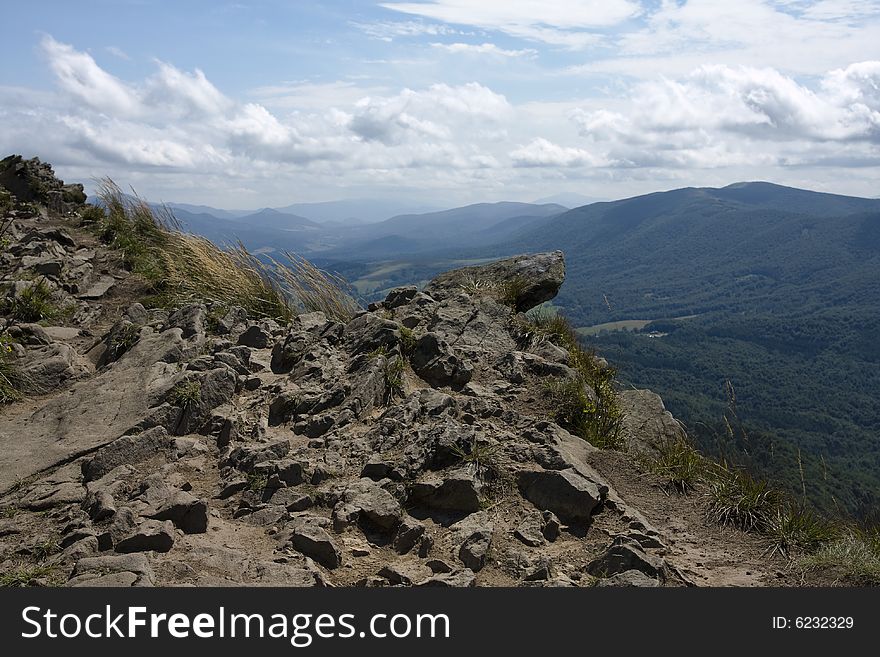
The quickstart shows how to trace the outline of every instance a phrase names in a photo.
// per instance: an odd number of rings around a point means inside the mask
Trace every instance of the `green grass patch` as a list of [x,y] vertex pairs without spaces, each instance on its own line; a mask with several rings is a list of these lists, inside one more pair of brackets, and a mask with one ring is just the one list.
[[804,506],[785,505],[770,516],[764,532],[770,542],[768,550],[770,554],[779,553],[789,558],[795,550],[808,553],[815,552],[838,537],[840,533],[839,528],[833,523],[817,514],[814,510]]
[[403,375],[406,366],[406,362],[402,357],[396,356],[385,359],[383,366],[383,371],[386,387],[386,393],[388,400],[398,397],[404,397],[404,384]]
[[198,404],[201,400],[201,381],[194,379],[187,381],[178,383],[170,390],[166,400],[174,406],[185,409]]
[[701,483],[705,482],[712,472],[716,471],[717,465],[702,455],[687,440],[679,439],[662,444],[659,448],[659,454],[654,458],[648,460],[647,466],[648,470],[664,478],[669,486],[679,493],[686,494],[694,490]]
[[39,585],[43,582],[39,581],[55,572],[52,566],[39,565],[41,566],[25,567],[19,569],[6,571],[0,574],[0,588],[28,587]]
[[569,364],[577,373],[576,379],[559,379],[547,385],[546,389],[554,409],[553,418],[563,427],[599,448],[621,450],[626,446],[622,431],[623,415],[614,386],[615,369],[602,364],[593,352],[587,351],[581,346],[576,332],[566,318],[556,313],[538,312],[530,315],[526,323],[519,327],[524,340],[532,344],[547,341],[565,349],[569,355]]
[[41,277],[32,281],[15,296],[7,297],[2,303],[2,311],[11,321],[27,323],[53,320],[66,315],[65,310],[61,308],[54,299],[54,293],[45,278]]
[[88,211],[95,218],[94,227],[101,239],[120,253],[124,266],[142,275],[152,287],[150,299],[155,306],[172,307],[198,300],[244,308],[251,316],[272,318],[285,323],[297,312],[320,310],[333,319],[345,320],[360,308],[347,292],[347,284],[338,276],[323,271],[303,259],[285,252],[286,264],[270,259],[265,261],[252,254],[240,243],[229,248],[222,248],[202,237],[184,233],[170,209],[153,207],[135,195],[124,194],[111,179],[103,179],[99,189],[103,210]]
[[730,525],[746,531],[766,531],[771,520],[784,501],[781,492],[765,481],[757,479],[744,471],[729,471],[709,482],[708,491],[709,498],[706,515],[709,520],[719,524]]

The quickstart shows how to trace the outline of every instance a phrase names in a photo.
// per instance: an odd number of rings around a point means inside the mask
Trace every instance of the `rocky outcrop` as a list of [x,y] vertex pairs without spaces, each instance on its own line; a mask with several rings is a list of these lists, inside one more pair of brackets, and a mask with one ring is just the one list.
[[[679,584],[664,563],[664,541],[589,462],[596,449],[548,419],[547,382],[573,377],[566,350],[522,335],[522,312],[554,297],[565,277],[561,252],[526,255],[442,274],[421,290],[404,286],[345,323],[313,311],[284,325],[206,300],[191,300],[172,308],[147,308],[131,275],[115,267],[93,235],[77,224],[77,191],[51,181],[44,165],[19,159],[0,166],[0,178],[43,209],[11,215],[10,248],[0,256],[2,296],[15,300],[39,275],[56,304],[71,309],[52,326],[3,318],[0,329],[13,338],[15,363],[41,384],[39,394],[6,407],[0,418],[0,485],[3,506],[16,511],[0,521],[0,564],[19,559],[20,544],[58,543],[48,562],[70,586],[140,586],[159,584],[365,585],[370,586],[577,585],[597,576],[610,585]],[[627,426],[632,443],[670,430],[666,416],[650,403],[640,403]],[[59,211],[45,209],[57,191],[63,196]]]

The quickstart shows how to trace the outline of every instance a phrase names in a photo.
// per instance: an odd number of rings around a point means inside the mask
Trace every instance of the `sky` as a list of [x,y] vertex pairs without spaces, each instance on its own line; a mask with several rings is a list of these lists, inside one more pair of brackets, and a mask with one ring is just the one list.
[[254,0],[120,0],[4,2],[0,27],[0,154],[17,153],[50,161],[63,179],[87,184],[104,175],[152,200],[205,204],[225,208],[251,208],[347,198],[408,199],[450,206],[482,201],[529,200],[568,191],[606,200],[686,186],[721,186],[742,180],[764,180],[811,189],[871,197],[880,196],[880,0],[424,0],[411,2]]

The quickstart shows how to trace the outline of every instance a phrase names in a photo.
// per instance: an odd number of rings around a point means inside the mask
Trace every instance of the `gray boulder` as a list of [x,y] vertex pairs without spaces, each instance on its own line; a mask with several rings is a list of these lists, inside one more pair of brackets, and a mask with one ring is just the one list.
[[115,547],[116,551],[122,553],[142,552],[146,551],[167,552],[172,548],[175,538],[173,525],[170,521],[146,520],[138,526],[133,533],[119,541]]
[[289,540],[291,547],[326,567],[332,569],[342,565],[342,554],[326,530],[315,523],[304,520],[300,520],[295,523]]
[[511,297],[510,302],[517,312],[524,312],[555,297],[564,280],[565,274],[564,254],[560,251],[549,253],[523,255],[478,266],[463,268],[444,273],[432,280],[425,288],[425,292],[436,298],[445,298],[466,288],[474,282],[481,283],[489,290],[503,288]]
[[418,376],[433,386],[438,387],[449,386],[455,388],[461,388],[470,381],[473,373],[473,368],[470,364],[454,353],[452,349],[438,334],[428,332],[421,336],[416,343],[410,361],[413,369]]
[[523,496],[542,510],[551,511],[565,520],[584,522],[589,520],[595,508],[603,502],[608,490],[607,486],[588,480],[573,469],[560,470],[562,471],[530,470],[522,470],[517,475],[517,484]]

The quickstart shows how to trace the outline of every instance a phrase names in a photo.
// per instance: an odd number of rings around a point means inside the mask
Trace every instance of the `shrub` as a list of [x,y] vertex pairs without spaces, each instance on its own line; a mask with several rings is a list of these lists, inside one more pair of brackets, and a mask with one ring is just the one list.
[[787,557],[796,549],[806,552],[814,552],[837,537],[838,531],[836,526],[807,507],[787,505],[778,509],[768,520],[765,532],[770,541],[769,551],[771,555],[777,552]]
[[201,399],[201,381],[195,379],[177,383],[170,391],[166,400],[173,405],[184,409],[188,408],[199,403]]
[[837,539],[827,543],[814,553],[800,560],[799,565],[806,571],[820,571],[823,577],[833,577],[850,585],[867,585],[876,586],[880,585],[880,533],[875,529],[850,529]]
[[781,493],[766,482],[757,479],[742,471],[727,470],[709,482],[709,501],[706,513],[708,519],[714,522],[734,526],[745,531],[765,531],[783,501]]
[[26,376],[20,372],[13,361],[14,357],[11,338],[0,332],[0,405],[20,399],[24,393],[30,388],[29,382]]
[[270,259],[266,263],[252,254],[240,243],[226,250],[202,237],[184,233],[170,210],[164,207],[155,209],[135,195],[125,195],[111,179],[103,179],[99,192],[106,211],[98,223],[98,233],[107,243],[121,251],[124,264],[147,279],[154,287],[153,302],[170,307],[196,299],[212,301],[228,307],[240,306],[250,314],[286,322],[297,312],[319,310],[331,318],[343,321],[351,318],[360,307],[346,291],[349,287],[341,277],[322,271],[304,259],[285,253],[289,265]]
[[527,287],[529,283],[524,279],[516,277],[502,283],[497,288],[497,294],[499,302],[512,308],[516,309],[520,298]]
[[670,487],[680,493],[685,494],[695,489],[699,483],[704,482],[712,469],[713,464],[696,450],[690,443],[683,439],[679,439],[664,443],[659,448],[659,455],[648,464],[648,470],[666,479]]
[[417,338],[413,330],[406,327],[402,327],[399,329],[400,337],[400,345],[402,356],[408,360],[412,357],[417,342]]
[[36,322],[55,319],[61,316],[65,313],[53,299],[53,293],[45,279],[41,277],[33,281],[16,296],[7,298],[3,303],[3,310],[13,322]]
[[553,415],[555,420],[568,430],[598,447],[608,449],[623,449],[626,443],[621,429],[624,417],[614,387],[614,369],[601,364],[593,352],[585,350],[580,344],[577,334],[564,317],[545,313],[532,314],[527,325],[519,327],[524,331],[524,338],[530,342],[545,340],[564,348],[569,353],[569,364],[578,373],[575,379],[561,379],[547,385],[547,391],[554,408]]
[[99,206],[89,204],[84,206],[80,212],[80,219],[83,226],[101,225],[106,221],[107,216],[103,208]]
[[395,356],[385,359],[383,366],[383,370],[386,386],[388,400],[398,397],[403,397],[404,393],[404,388],[403,373],[405,369],[405,361],[400,357]]

